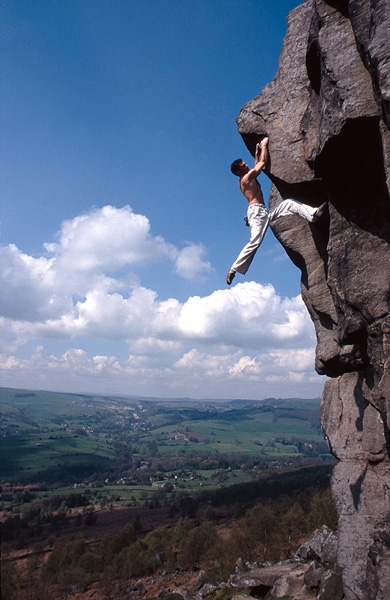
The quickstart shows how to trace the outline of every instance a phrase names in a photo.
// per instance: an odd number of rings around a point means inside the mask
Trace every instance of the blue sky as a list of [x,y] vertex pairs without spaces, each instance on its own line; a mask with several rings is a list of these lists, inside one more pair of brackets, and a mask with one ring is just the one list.
[[[87,392],[172,397],[217,398],[312,397],[320,395],[324,380],[314,373],[314,329],[300,298],[299,273],[269,230],[247,276],[238,275],[229,289],[225,283],[226,272],[249,236],[243,221],[247,208],[228,166],[238,156],[252,162],[234,123],[242,105],[257,95],[275,75],[289,11],[300,3],[292,0],[144,0],[3,0],[1,7],[1,210],[0,385],[5,386]],[[266,175],[259,178],[267,198],[270,187]]]

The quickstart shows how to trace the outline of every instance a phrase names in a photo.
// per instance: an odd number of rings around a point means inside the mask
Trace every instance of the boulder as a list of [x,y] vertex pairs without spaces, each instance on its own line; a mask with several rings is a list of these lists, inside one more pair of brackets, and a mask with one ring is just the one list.
[[337,563],[337,556],[338,538],[336,533],[331,530],[324,524],[322,527],[314,532],[312,537],[299,548],[296,553],[296,558],[306,560],[314,560],[318,563],[324,566],[335,566]]
[[305,573],[309,568],[309,563],[306,564],[288,560],[269,566],[256,568],[245,572],[239,572],[231,576],[228,582],[228,586],[244,589],[249,589],[250,595],[260,598],[264,597],[270,593],[273,598],[282,598],[287,595],[294,595],[302,591],[305,586]]

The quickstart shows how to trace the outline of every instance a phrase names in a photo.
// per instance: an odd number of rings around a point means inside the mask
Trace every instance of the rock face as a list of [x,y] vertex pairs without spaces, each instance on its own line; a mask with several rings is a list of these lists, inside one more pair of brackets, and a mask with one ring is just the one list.
[[390,598],[390,200],[390,0],[307,0],[289,14],[287,31],[276,76],[256,98],[243,107],[237,119],[239,131],[249,150],[254,154],[255,144],[265,135],[269,136],[270,161],[268,174],[273,182],[269,203],[271,207],[283,198],[292,197],[315,206],[328,200],[329,212],[316,224],[310,225],[294,217],[282,218],[274,224],[273,231],[301,272],[302,295],[314,324],[317,336],[316,371],[327,376],[322,399],[322,426],[332,452],[339,461],[333,473],[332,488],[339,515],[338,561],[343,573],[345,600],[384,600]]

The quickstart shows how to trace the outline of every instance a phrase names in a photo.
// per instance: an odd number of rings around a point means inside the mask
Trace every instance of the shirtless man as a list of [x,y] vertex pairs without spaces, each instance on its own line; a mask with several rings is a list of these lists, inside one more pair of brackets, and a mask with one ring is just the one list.
[[226,279],[227,285],[231,284],[237,271],[245,275],[262,241],[269,224],[279,217],[294,214],[298,215],[310,222],[314,222],[323,214],[326,203],[317,208],[312,207],[290,199],[285,200],[269,211],[264,204],[263,194],[257,178],[264,169],[268,161],[268,137],[265,137],[256,147],[254,167],[252,169],[241,159],[235,160],[231,165],[231,172],[239,177],[239,188],[248,202],[248,208],[246,222],[251,231],[250,240],[242,250],[227,274]]

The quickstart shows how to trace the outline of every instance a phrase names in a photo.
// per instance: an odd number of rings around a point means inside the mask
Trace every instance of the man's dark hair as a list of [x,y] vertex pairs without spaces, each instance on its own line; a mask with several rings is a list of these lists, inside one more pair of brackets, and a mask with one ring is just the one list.
[[231,172],[235,175],[239,176],[240,174],[240,168],[243,162],[243,159],[239,158],[235,160],[234,160],[231,165],[230,168]]

